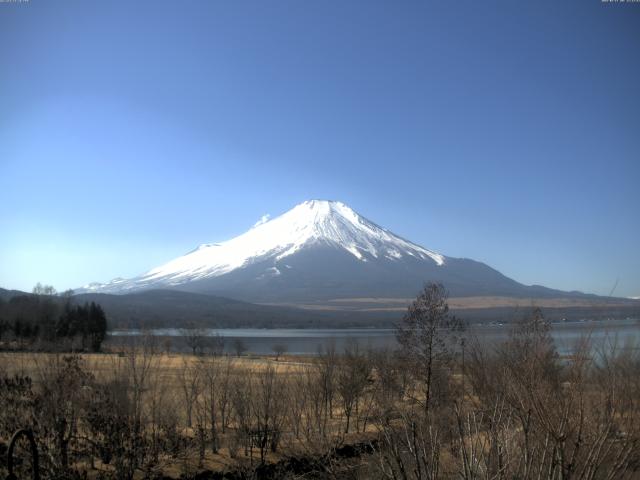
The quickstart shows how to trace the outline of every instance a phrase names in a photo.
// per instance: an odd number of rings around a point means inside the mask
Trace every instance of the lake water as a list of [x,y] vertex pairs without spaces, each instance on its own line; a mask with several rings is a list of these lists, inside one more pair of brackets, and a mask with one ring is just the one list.
[[[219,335],[224,338],[225,350],[232,353],[234,340],[241,339],[250,353],[261,354],[273,354],[273,345],[280,344],[286,345],[288,354],[316,354],[320,348],[324,349],[333,344],[339,352],[350,342],[357,342],[361,348],[392,348],[396,346],[395,333],[393,328],[353,328],[351,329],[208,329],[203,332],[209,336]],[[567,322],[553,324],[551,333],[560,354],[570,354],[581,339],[589,337],[594,348],[617,346],[638,348],[640,344],[640,320],[634,319],[619,320]],[[184,339],[184,330],[169,328],[143,332],[138,330],[114,331],[110,333],[110,341],[115,344],[130,343],[143,333],[147,333],[170,340],[173,349],[184,350],[186,346]],[[469,327],[465,334],[468,339],[476,338],[482,343],[497,344],[509,338],[510,325],[475,325]]]

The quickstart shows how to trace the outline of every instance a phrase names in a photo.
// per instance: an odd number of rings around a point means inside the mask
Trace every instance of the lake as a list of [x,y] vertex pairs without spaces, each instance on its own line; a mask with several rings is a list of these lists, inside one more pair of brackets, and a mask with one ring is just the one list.
[[[308,355],[317,353],[320,347],[324,349],[333,344],[339,352],[350,342],[357,342],[362,348],[392,348],[396,346],[395,331],[391,328],[310,329],[206,329],[202,332],[208,336],[218,335],[224,338],[225,351],[232,353],[234,340],[241,339],[249,352],[257,354],[273,354],[273,345],[280,344],[286,345],[288,354]],[[640,320],[634,319],[612,320],[553,323],[551,333],[560,354],[571,354],[580,339],[589,337],[594,348],[606,347],[610,349],[613,344],[627,347],[633,345],[636,349],[640,344]],[[110,343],[115,344],[130,343],[145,332],[170,341],[173,349],[186,350],[183,330],[175,328],[166,328],[147,331],[133,330],[118,330],[110,332]],[[507,325],[471,325],[465,335],[470,339],[477,338],[481,343],[497,344],[508,339],[511,326]]]

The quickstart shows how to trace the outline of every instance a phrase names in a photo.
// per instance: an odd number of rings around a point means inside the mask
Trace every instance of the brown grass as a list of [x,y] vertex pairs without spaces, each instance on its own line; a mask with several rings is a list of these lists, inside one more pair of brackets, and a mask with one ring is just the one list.
[[[496,296],[474,296],[470,297],[452,297],[448,299],[449,308],[456,310],[494,308],[528,308],[534,306],[545,308],[555,308],[596,307],[600,306],[615,307],[630,306],[634,301],[616,298],[607,299],[575,298],[520,298]],[[404,312],[413,299],[409,298],[377,297],[363,298],[332,299],[316,303],[295,304],[291,303],[283,304],[268,304],[293,307],[310,310],[327,311],[393,311]]]

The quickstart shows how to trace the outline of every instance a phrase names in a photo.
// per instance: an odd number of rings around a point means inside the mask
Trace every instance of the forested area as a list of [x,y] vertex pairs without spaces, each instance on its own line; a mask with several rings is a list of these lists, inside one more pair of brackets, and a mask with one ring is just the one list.
[[62,350],[91,351],[96,352],[100,350],[107,333],[107,320],[105,312],[100,305],[93,302],[80,305],[73,303],[73,291],[68,291],[59,296],[53,287],[37,284],[31,295],[19,295],[11,297],[8,301],[0,299],[0,345],[3,349]]

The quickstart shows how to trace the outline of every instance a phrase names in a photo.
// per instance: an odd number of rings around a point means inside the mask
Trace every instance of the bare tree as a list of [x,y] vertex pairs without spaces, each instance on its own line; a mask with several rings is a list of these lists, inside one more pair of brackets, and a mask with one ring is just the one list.
[[447,300],[448,294],[441,284],[428,283],[409,307],[396,331],[396,336],[405,358],[415,370],[415,374],[423,386],[424,402],[424,411],[428,414],[432,399],[432,386],[435,372],[437,367],[451,360],[451,349],[456,333],[462,330],[463,326],[462,322],[450,315]]
[[286,344],[281,343],[277,343],[272,346],[272,349],[275,355],[275,360],[278,361],[280,356],[287,352],[287,348]]
[[39,396],[38,421],[42,426],[41,435],[44,441],[45,451],[52,468],[57,474],[62,476],[69,475],[74,459],[72,455],[80,433],[78,428],[82,412],[82,405],[86,403],[87,389],[93,380],[93,376],[87,372],[82,360],[78,355],[68,356],[56,355],[45,364],[40,365],[39,371],[41,391]]
[[171,337],[168,336],[163,339],[162,344],[163,349],[166,355],[170,355],[172,350],[172,341]]
[[322,373],[320,364],[314,364],[303,369],[301,385],[306,397],[304,404],[306,408],[302,417],[305,423],[304,434],[306,442],[310,447],[314,447],[317,443],[321,443],[328,434],[327,430],[328,422],[326,376]]
[[264,464],[267,448],[275,453],[279,444],[284,420],[284,396],[283,379],[271,364],[266,369],[258,373],[253,377],[254,383],[252,402],[253,421],[252,434],[260,453],[260,461]]
[[188,347],[192,350],[192,355],[201,355],[204,350],[206,342],[206,331],[202,328],[198,327],[193,324],[191,324],[182,330],[182,334]]
[[251,439],[252,425],[252,383],[250,377],[250,372],[244,370],[240,375],[235,375],[230,386],[230,399],[233,412],[235,431],[229,447],[231,456],[234,457],[238,447],[243,445],[245,456],[249,456],[252,451]]
[[354,409],[357,411],[360,399],[368,383],[371,367],[369,362],[365,355],[360,352],[357,343],[349,343],[346,348],[343,356],[337,370],[337,389],[342,400],[342,406],[346,421],[345,428],[345,433],[349,433],[350,422]]
[[309,393],[306,389],[305,371],[302,372],[296,372],[289,376],[289,380],[287,384],[287,396],[289,399],[289,403],[288,407],[289,411],[288,419],[289,423],[289,427],[293,432],[296,439],[300,439],[302,431],[304,414],[306,414]]
[[52,286],[48,285],[42,285],[39,281],[33,288],[32,292],[34,295],[47,296],[55,296],[57,293],[56,289]]
[[220,414],[222,434],[224,434],[229,423],[231,395],[230,389],[232,376],[234,374],[235,370],[234,360],[230,357],[226,357],[223,366],[222,365],[217,387],[218,401]]
[[246,344],[243,339],[239,338],[235,338],[233,342],[233,348],[235,352],[238,357],[242,356],[248,349],[247,345]]
[[211,337],[208,337],[209,343],[208,341],[208,346],[213,356],[220,356],[224,354],[225,341],[224,337],[217,333]]
[[325,421],[333,417],[333,402],[335,391],[335,374],[338,361],[338,356],[336,350],[335,343],[331,342],[324,351],[321,347],[317,359],[320,375],[320,385],[322,389],[325,413],[324,417]]
[[203,385],[201,398],[203,407],[203,426],[209,430],[211,442],[211,449],[213,453],[217,453],[220,445],[220,437],[218,424],[224,425],[224,413],[226,406],[228,395],[228,388],[229,384],[228,373],[229,361],[223,363],[223,360],[214,357],[203,359],[199,362],[198,366]]
[[193,408],[201,389],[201,371],[197,363],[191,363],[188,358],[184,358],[182,366],[179,373],[180,377],[180,386],[182,390],[185,408],[186,410],[186,424],[188,428],[192,428],[192,416]]
[[537,308],[532,313],[514,326],[510,339],[493,352],[478,344],[472,348],[469,375],[475,400],[464,410],[456,406],[459,441],[460,476],[465,479],[480,478],[479,472],[489,478],[530,478],[559,479],[632,478],[640,456],[635,453],[640,445],[640,427],[637,377],[638,359],[628,362],[629,357],[609,349],[597,360],[593,360],[593,350],[587,341],[581,342],[570,357],[560,360],[549,332],[550,326]]

